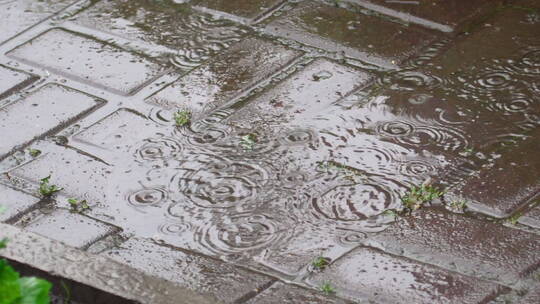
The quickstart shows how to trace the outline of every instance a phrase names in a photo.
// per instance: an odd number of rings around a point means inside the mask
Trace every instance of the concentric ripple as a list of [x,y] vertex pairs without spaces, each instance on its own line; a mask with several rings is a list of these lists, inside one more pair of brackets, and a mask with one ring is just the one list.
[[509,61],[510,68],[516,72],[521,74],[536,75],[540,75],[540,50],[532,50],[523,55],[520,59],[516,60]]
[[329,191],[319,198],[312,198],[312,207],[320,214],[326,218],[337,221],[356,221],[365,220],[370,217],[378,214],[384,211],[392,203],[393,199],[392,195],[388,189],[381,185],[373,183],[366,183],[353,186],[343,186],[337,187]]
[[176,193],[180,192],[191,202],[197,206],[205,208],[229,208],[233,207],[241,209],[245,208],[256,201],[262,187],[267,183],[269,178],[267,171],[258,165],[239,162],[235,162],[221,158],[217,158],[207,155],[196,156],[192,164],[186,164],[192,166],[195,170],[188,170],[178,174],[171,180],[171,189]]
[[199,228],[196,234],[196,241],[208,250],[215,254],[228,256],[235,255],[258,249],[269,248],[287,240],[290,234],[290,230],[285,227],[281,227],[280,223],[271,217],[263,214],[254,214],[246,216],[237,216],[228,218],[221,222],[204,227]]
[[167,194],[165,190],[158,188],[149,188],[145,189],[141,189],[129,195],[128,199],[128,203],[136,207],[149,206],[155,206],[161,203],[166,200]]
[[383,122],[377,126],[377,133],[382,136],[392,138],[398,143],[414,147],[438,146],[447,151],[458,151],[463,149],[468,145],[468,141],[462,131],[448,126],[428,125],[415,126],[411,123],[399,121],[393,121],[389,122]]
[[152,161],[161,160],[166,160],[179,157],[177,156],[182,152],[183,148],[179,141],[174,138],[170,137],[161,136],[161,137],[145,139],[141,145],[135,150],[134,155],[135,160],[141,163]]
[[431,89],[436,88],[440,86],[444,83],[443,79],[436,76],[421,72],[417,70],[401,70],[385,75],[380,81],[383,85],[387,85],[390,89],[400,91],[413,91],[421,88],[424,89]]

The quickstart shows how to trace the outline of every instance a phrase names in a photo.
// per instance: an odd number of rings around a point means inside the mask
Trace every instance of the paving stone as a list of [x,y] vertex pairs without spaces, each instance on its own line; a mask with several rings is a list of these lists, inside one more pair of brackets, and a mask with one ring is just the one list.
[[2,11],[0,21],[0,27],[2,30],[0,33],[0,44],[6,40],[12,37],[39,22],[53,15],[57,12],[75,2],[74,0],[45,0],[41,1],[31,0],[17,0],[15,1],[5,0],[0,2],[0,11]]
[[7,97],[15,92],[15,91],[24,87],[35,81],[37,77],[33,75],[20,71],[15,70],[11,68],[0,65],[0,99]]
[[228,264],[197,255],[187,253],[167,247],[158,245],[150,241],[135,238],[131,238],[117,248],[102,253],[117,261],[123,263],[157,277],[171,281],[187,288],[212,295],[226,303],[236,303],[241,298],[249,293],[255,292],[272,282],[273,278],[250,272]]
[[116,227],[104,223],[77,213],[74,213],[65,209],[56,209],[50,214],[44,214],[35,218],[31,219],[29,223],[22,224],[26,230],[60,241],[68,245],[79,248],[83,248],[104,237],[118,231]]
[[480,171],[478,175],[470,178],[457,188],[452,191],[469,201],[471,201],[481,205],[476,208],[480,208],[483,212],[492,214],[499,217],[504,217],[508,216],[518,208],[526,204],[538,194],[540,193],[540,158],[534,156],[540,149],[540,142],[537,140],[540,135],[540,131],[536,131],[531,134],[529,138],[521,142],[518,142],[518,146],[504,153],[501,158],[496,161],[493,167]]
[[[99,161],[75,150],[61,147],[53,147],[47,151],[43,151],[43,154],[26,164],[13,170],[9,173],[12,178],[18,178],[31,183],[27,190],[31,192],[37,192],[38,186],[41,179],[50,175],[50,183],[64,189],[60,193],[65,195],[65,197],[87,200],[92,207],[99,202],[104,204],[106,195],[104,185],[107,185],[107,179],[111,172],[110,167]],[[66,202],[62,201],[65,207],[70,207]]]
[[524,304],[533,304],[540,303],[540,287],[538,286],[536,286],[533,290],[529,291],[523,298],[519,299],[520,300],[515,303]]
[[246,302],[246,304],[271,304],[275,303],[290,304],[303,304],[307,303],[314,304],[346,304],[353,303],[346,300],[341,299],[325,295],[321,292],[302,288],[294,285],[277,282],[268,288],[255,297]]
[[265,27],[266,32],[275,35],[292,39],[311,46],[324,49],[333,52],[342,52],[347,56],[356,58],[371,63],[387,67],[393,67],[404,59],[412,55],[418,50],[432,41],[434,37],[428,34],[393,23],[377,17],[354,12],[341,8],[319,4],[313,1],[305,1],[293,10],[274,20]]
[[187,107],[193,112],[207,111],[222,105],[236,95],[268,77],[291,62],[295,58],[301,53],[279,45],[271,43],[265,40],[250,38],[238,43],[223,53],[217,58],[197,68],[149,98],[148,102],[170,109]]
[[51,29],[26,43],[8,52],[8,56],[34,66],[50,70],[63,76],[107,90],[117,94],[128,95],[133,93],[140,88],[163,74],[164,68],[140,55],[128,52],[106,43],[72,32],[61,29]]
[[191,10],[189,4],[177,4],[172,1],[125,0],[115,1],[108,0],[98,2],[75,17],[73,21],[79,24],[141,43],[145,45],[149,43],[156,47],[148,47],[149,51],[161,53],[167,53],[166,60],[172,62],[176,67],[188,71],[206,61],[231,45],[240,40],[250,31],[245,27],[222,18],[218,18],[205,14],[197,13]]
[[15,190],[9,187],[0,184],[0,193],[2,193],[2,197],[0,200],[0,210],[3,210],[0,213],[0,221],[5,221],[27,210],[39,202],[39,198],[20,191]]
[[495,9],[502,1],[476,0],[463,2],[459,0],[442,1],[434,0],[422,0],[413,2],[401,1],[369,0],[350,0],[378,12],[402,19],[408,22],[417,23],[432,28],[446,32],[450,32],[454,30],[461,24],[467,21],[487,8]]
[[1,108],[0,115],[0,133],[5,134],[10,134],[10,136],[5,138],[0,145],[0,159],[15,149],[23,147],[32,141],[45,135],[52,134],[84,115],[103,103],[104,101],[95,97],[86,94],[67,87],[55,84],[49,84],[40,88],[34,92]]
[[369,299],[377,302],[396,303],[479,303],[487,300],[492,297],[499,287],[495,284],[454,273],[410,260],[386,254],[374,249],[366,248],[358,248],[331,265],[324,271],[309,278],[308,282],[316,286],[320,286],[327,282],[336,289],[338,295],[356,300],[362,300]]
[[522,215],[518,218],[518,223],[522,224],[537,228],[540,228],[540,197],[537,195],[532,201],[529,205],[530,206],[535,206],[529,210],[527,210],[529,211],[518,213]]
[[376,247],[384,248],[384,250],[399,253],[412,258],[459,272],[505,283],[512,284],[523,275],[537,266],[540,259],[540,239],[537,235],[503,226],[502,224],[473,219],[434,208],[430,208],[414,213],[410,216],[401,217],[385,231],[375,235],[368,243]]
[[197,0],[190,2],[195,5],[201,6],[215,10],[224,12],[233,15],[238,16],[242,18],[253,19],[264,13],[270,9],[284,1],[280,0],[257,0],[253,1],[233,0],[220,0],[216,1],[202,0]]
[[279,122],[283,126],[288,125],[304,125],[306,118],[318,114],[329,106],[342,98],[355,89],[364,86],[371,79],[369,74],[345,65],[341,65],[325,59],[317,59],[299,71],[257,97],[231,116],[228,120],[240,125],[245,124],[253,125],[267,123],[275,125]]

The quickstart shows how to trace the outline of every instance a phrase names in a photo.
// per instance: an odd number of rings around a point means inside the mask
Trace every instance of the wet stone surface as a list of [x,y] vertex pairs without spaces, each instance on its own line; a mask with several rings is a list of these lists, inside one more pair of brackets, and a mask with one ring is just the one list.
[[[539,159],[540,91],[540,16],[537,1],[382,1],[291,1],[119,0],[81,1],[56,15],[70,1],[0,1],[0,26],[0,37],[0,73],[0,205],[6,208],[0,220],[92,253],[115,269],[127,264],[178,290],[209,294],[226,303],[347,303],[352,302],[399,303],[486,303],[502,295],[526,299],[526,289],[534,301],[535,281],[531,278],[540,264]],[[401,213],[412,190],[423,184],[445,191],[443,195],[411,213]],[[46,177],[61,190],[46,199],[39,194],[40,181]],[[89,208],[76,211],[67,199],[85,200]],[[113,279],[96,273],[86,276],[99,283]],[[144,300],[164,295],[156,284]],[[115,286],[129,294],[131,286]],[[74,269],[68,262],[61,270]],[[42,262],[37,255],[28,260]]]
[[157,244],[149,240],[131,239],[117,247],[102,253],[112,259],[121,262],[155,276],[160,277],[194,290],[198,290],[213,295],[225,303],[235,303],[248,292],[256,293],[258,289],[272,283],[272,278],[257,274],[207,258],[187,253]]
[[438,303],[480,303],[492,297],[499,287],[494,284],[461,275],[409,260],[395,257],[370,248],[359,248],[328,267],[327,271],[309,278],[309,283],[320,287],[325,283],[333,285],[338,295],[354,299],[365,297],[380,303],[432,303],[435,298]]
[[469,1],[451,0],[447,1],[431,0],[409,1],[366,0],[350,0],[353,2],[358,3],[383,14],[404,19],[409,22],[418,24],[445,32],[453,31],[461,24],[465,21],[472,21],[470,19],[481,12],[485,14],[495,9],[503,1],[477,0]]
[[[392,67],[435,39],[435,37],[422,31],[417,31],[383,19],[372,16],[355,13],[345,9],[325,5],[312,1],[304,1],[291,11],[269,23],[264,30],[268,33],[298,41],[304,44],[338,53],[342,53],[346,56],[360,59],[370,63],[387,67]],[[391,39],[392,44],[385,43]]]
[[33,81],[36,80],[35,77],[30,74],[12,69],[11,68],[0,65],[0,99],[7,97],[17,90],[29,84]]
[[56,131],[78,118],[89,112],[94,108],[104,103],[104,101],[97,98],[61,85],[53,84],[48,84],[29,95],[0,108],[0,130],[1,134],[10,135],[5,137],[0,145],[0,159],[6,156],[7,153],[16,148],[20,148],[33,140]]

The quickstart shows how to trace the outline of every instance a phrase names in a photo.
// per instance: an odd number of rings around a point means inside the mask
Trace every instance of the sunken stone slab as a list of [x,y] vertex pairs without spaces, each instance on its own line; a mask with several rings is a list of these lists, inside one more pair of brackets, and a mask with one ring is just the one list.
[[517,208],[526,204],[536,195],[540,192],[540,157],[538,157],[538,151],[540,151],[540,142],[538,139],[540,135],[540,129],[532,133],[531,137],[523,142],[518,142],[518,146],[503,154],[501,158],[497,160],[493,166],[487,169],[480,171],[478,175],[470,178],[463,184],[453,191],[467,200],[479,205],[474,207],[486,213],[499,217],[507,217]]
[[113,226],[100,222],[80,214],[69,211],[65,209],[56,209],[50,214],[46,214],[38,215],[27,224],[23,224],[25,229],[32,232],[60,241],[68,245],[79,248],[83,248],[106,236],[116,232],[118,229]]
[[258,82],[270,76],[299,56],[300,52],[256,38],[250,38],[236,44],[222,54],[219,58],[208,63],[194,70],[187,75],[182,77],[148,99],[149,103],[156,104],[168,109],[187,107],[193,112],[200,112],[206,110],[210,110],[223,104],[236,95],[252,86]]
[[248,293],[255,293],[261,288],[272,283],[272,278],[250,272],[228,264],[197,255],[189,254],[182,251],[159,245],[151,241],[142,239],[132,238],[124,243],[118,248],[112,249],[103,253],[112,259],[140,270],[151,275],[171,281],[189,289],[212,295],[226,303],[236,303]]
[[437,0],[403,1],[371,0],[348,0],[361,5],[377,12],[401,19],[407,22],[416,23],[431,28],[445,32],[452,32],[461,24],[482,11],[482,9],[488,7],[495,8],[503,1],[483,0],[474,0],[470,1],[454,0],[441,1]]
[[501,224],[474,219],[436,209],[425,209],[414,213],[410,216],[399,217],[396,222],[386,230],[373,236],[368,242],[372,246],[382,248],[386,251],[401,254],[414,259],[470,275],[498,281],[507,284],[512,284],[528,272],[535,269],[540,261],[540,236],[506,227]]
[[159,304],[216,304],[221,302],[215,298],[197,291],[190,290],[166,280],[161,280],[105,257],[84,252],[61,243],[33,233],[28,232],[10,225],[0,224],[1,237],[9,238],[9,245],[0,251],[0,255],[14,261],[55,275],[82,284],[101,290],[138,303]]
[[18,191],[6,186],[0,184],[0,191],[1,195],[0,202],[0,207],[3,211],[0,214],[0,221],[5,221],[30,208],[34,205],[39,202],[38,198],[23,192]]
[[29,74],[25,72],[15,70],[11,68],[0,65],[0,99],[7,97],[12,94],[17,90],[26,86],[35,81],[37,77],[33,75]]
[[363,300],[368,299],[380,303],[482,303],[495,295],[499,287],[495,284],[479,280],[406,259],[397,257],[369,248],[358,248],[331,265],[324,271],[308,278],[308,282],[318,287],[329,281],[336,290],[338,295],[356,300]]
[[314,304],[352,304],[353,302],[325,295],[320,292],[310,290],[293,285],[280,282],[276,282],[270,287],[255,297],[246,302],[246,304],[272,304],[276,303],[285,304],[303,304],[307,303]]
[[431,35],[390,22],[374,16],[365,15],[340,8],[320,4],[314,1],[305,1],[293,10],[271,22],[265,29],[267,33],[295,40],[304,44],[334,52],[343,52],[346,56],[356,58],[374,64],[390,68],[411,55],[434,39]]
[[34,38],[28,42],[19,46],[7,53],[9,57],[14,58],[28,64],[50,70],[63,76],[101,88],[117,94],[126,95],[133,93],[140,88],[158,77],[164,72],[161,66],[139,55],[125,51],[119,48],[80,34],[62,29],[54,28]]
[[106,1],[95,1],[92,6],[74,17],[72,21],[78,24],[120,37],[131,40],[137,44],[141,44],[167,54],[165,60],[172,63],[181,70],[188,71],[208,60],[244,37],[251,30],[239,24],[222,18],[200,13],[192,10],[188,3],[176,3],[180,1],[159,1],[110,0]]
[[73,121],[88,113],[96,107],[104,103],[104,101],[92,96],[70,88],[55,84],[49,84],[40,88],[36,91],[25,97],[0,108],[0,134],[10,134],[10,136],[5,136],[0,144],[0,160],[15,149],[20,148],[28,144],[33,140],[57,131]]
[[40,1],[34,0],[0,0],[0,30],[0,44],[6,40],[19,33],[31,26],[53,15],[62,9],[78,1],[72,0],[44,0]]
[[197,0],[191,2],[192,4],[227,13],[236,16],[247,19],[253,19],[264,13],[270,9],[283,2],[283,0],[253,0],[249,1],[241,0]]

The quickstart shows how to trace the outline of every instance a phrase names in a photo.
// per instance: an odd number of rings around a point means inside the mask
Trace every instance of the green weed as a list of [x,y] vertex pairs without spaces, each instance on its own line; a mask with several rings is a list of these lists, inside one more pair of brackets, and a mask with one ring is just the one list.
[[519,212],[511,216],[505,220],[506,222],[512,224],[512,225],[516,225],[517,224],[519,220],[522,215],[522,213],[519,213]]
[[79,201],[79,200],[72,198],[70,198],[67,200],[70,205],[71,209],[71,212],[80,213],[90,209],[90,207],[87,202],[86,200]]
[[64,189],[60,188],[55,185],[50,185],[49,182],[51,177],[50,175],[40,180],[39,193],[44,197],[49,197],[58,192]]
[[459,212],[463,212],[467,207],[467,203],[465,201],[459,200],[461,201],[452,201],[449,205],[451,209]]
[[242,135],[240,142],[240,146],[245,150],[253,150],[253,149],[257,142],[257,138],[255,134],[251,133],[248,134],[243,136]]
[[335,289],[330,283],[326,282],[325,282],[320,288],[322,292],[324,292],[326,294],[333,294],[337,291]]
[[191,121],[191,112],[187,110],[178,110],[174,115],[174,119],[177,126],[184,126],[188,125]]
[[31,156],[35,158],[36,157],[40,155],[41,153],[41,151],[37,149],[29,149],[28,151]]
[[312,263],[312,265],[315,269],[322,270],[328,266],[328,259],[325,258],[321,256],[318,256]]
[[444,191],[441,191],[434,187],[429,185],[421,185],[420,187],[414,186],[411,189],[407,194],[402,197],[402,201],[406,210],[410,212],[417,210],[424,206],[425,204],[430,202],[440,197],[444,194]]

